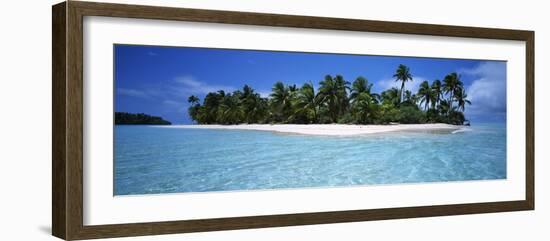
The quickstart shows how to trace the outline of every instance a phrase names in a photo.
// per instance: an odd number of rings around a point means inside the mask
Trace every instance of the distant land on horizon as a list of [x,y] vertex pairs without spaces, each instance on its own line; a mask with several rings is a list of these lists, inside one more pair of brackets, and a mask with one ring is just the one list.
[[115,112],[115,124],[118,125],[171,125],[171,122],[166,120],[162,119],[162,117],[148,115],[143,113],[136,113],[138,114],[123,112]]

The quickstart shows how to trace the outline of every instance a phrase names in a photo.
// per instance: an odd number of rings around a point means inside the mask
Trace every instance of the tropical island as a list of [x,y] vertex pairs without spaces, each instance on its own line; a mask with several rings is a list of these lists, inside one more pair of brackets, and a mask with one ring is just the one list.
[[317,91],[311,81],[299,87],[295,85],[287,85],[282,82],[275,82],[268,98],[261,97],[252,87],[245,85],[242,89],[227,93],[223,90],[207,93],[201,105],[199,97],[193,95],[188,97],[188,101],[191,105],[188,109],[189,117],[198,124],[234,125],[239,124],[345,124],[368,125],[409,124],[426,124],[443,123],[438,127],[469,124],[464,115],[466,104],[470,105],[464,86],[459,74],[455,72],[445,75],[442,81],[437,79],[430,83],[426,80],[421,83],[417,93],[405,89],[405,82],[414,80],[409,67],[400,64],[393,76],[400,84],[400,88],[391,88],[376,94],[372,90],[373,84],[360,75],[351,83],[341,75],[332,76],[327,74],[319,84]]
[[160,117],[155,116],[151,116],[143,113],[136,113],[138,114],[123,112],[115,112],[115,124],[118,125],[171,125],[171,122],[165,120]]

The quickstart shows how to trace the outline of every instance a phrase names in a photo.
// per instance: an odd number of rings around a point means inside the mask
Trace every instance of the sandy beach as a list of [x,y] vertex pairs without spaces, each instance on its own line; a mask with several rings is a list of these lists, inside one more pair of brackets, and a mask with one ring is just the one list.
[[359,125],[337,124],[311,124],[307,125],[303,124],[251,124],[229,125],[182,125],[162,126],[162,128],[176,128],[199,129],[215,129],[238,130],[247,130],[266,131],[297,134],[310,135],[346,136],[371,134],[401,131],[455,131],[464,127],[459,126],[439,123],[437,124],[406,124],[384,125]]

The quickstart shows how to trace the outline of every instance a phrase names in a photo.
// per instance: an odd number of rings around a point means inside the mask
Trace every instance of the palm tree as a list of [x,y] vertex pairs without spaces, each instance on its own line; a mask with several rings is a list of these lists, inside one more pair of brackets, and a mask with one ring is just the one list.
[[376,101],[370,94],[366,92],[361,92],[363,93],[358,94],[354,100],[352,107],[352,112],[358,122],[362,124],[372,123],[374,119],[376,109],[377,109],[378,105]]
[[275,83],[275,84],[272,88],[272,92],[270,95],[273,104],[275,108],[276,115],[280,121],[286,121],[290,115],[291,109],[291,92],[289,87],[284,85],[281,81]]
[[340,75],[336,75],[335,79],[337,90],[339,108],[339,112],[337,113],[341,116],[342,115],[348,110],[349,106],[348,90],[350,89],[349,85],[351,84]]
[[201,123],[210,124],[216,123],[218,118],[218,109],[222,101],[225,96],[225,91],[221,90],[217,92],[211,92],[206,95],[204,99],[202,112],[201,115]]
[[252,109],[254,109],[256,104],[256,100],[254,90],[249,86],[245,84],[242,89],[242,93],[240,96],[240,100],[245,112],[245,116],[244,118],[247,123],[251,123],[251,119],[252,119],[251,113]]
[[191,105],[188,108],[188,113],[192,120],[195,121],[199,122],[198,115],[200,107],[200,102],[199,98],[193,95],[192,95],[188,97],[188,101]]
[[349,99],[353,103],[358,96],[362,93],[367,93],[373,97],[376,102],[378,102],[381,96],[375,93],[371,93],[371,91],[373,84],[369,83],[367,79],[361,76],[360,76],[353,82]]
[[305,83],[298,91],[295,107],[295,114],[300,115],[305,115],[308,119],[314,123],[317,122],[318,104],[319,97],[315,95],[315,90],[312,83]]
[[447,100],[441,100],[439,107],[439,110],[440,114],[447,116],[451,111],[456,109],[456,107],[452,107],[449,101]]
[[329,115],[331,116],[331,120],[336,123],[337,115],[337,100],[338,102],[337,89],[336,84],[331,75],[326,75],[324,80],[319,82],[319,92],[318,94],[320,99],[322,103],[326,105],[329,111]]
[[458,88],[463,85],[462,81],[460,80],[460,76],[455,72],[454,72],[446,76],[445,77],[443,83],[442,88],[445,93],[449,95],[449,100],[448,98],[449,105],[452,109],[454,98],[454,93],[457,92]]
[[264,119],[267,114],[267,100],[261,98],[259,94],[255,93],[254,89],[247,85],[246,84],[243,88],[241,96],[241,103],[245,113],[244,121],[248,123],[255,123],[259,122]]
[[244,118],[244,110],[241,104],[239,94],[232,93],[234,94],[229,94],[225,96],[218,110],[218,122],[225,124],[237,124],[242,122]]
[[401,81],[400,96],[400,97],[399,101],[402,102],[403,98],[402,99],[403,94],[403,90],[406,82],[410,80],[411,81],[413,80],[412,75],[410,72],[410,68],[402,64],[400,64],[397,69],[395,74],[392,76],[394,77],[396,81]]
[[245,84],[243,87],[243,91],[242,91],[244,99],[245,98],[246,98],[254,94],[254,89],[252,89],[249,85]]
[[418,95],[420,99],[420,102],[421,106],[424,102],[424,109],[427,110],[430,103],[432,103],[432,107],[435,100],[435,95],[434,91],[429,84],[428,81],[423,81],[420,85],[418,92]]
[[459,92],[458,90],[455,94],[455,99],[457,100],[458,106],[458,110],[465,111],[465,105],[467,104],[471,105],[471,101],[467,99],[467,94],[464,88],[459,88]]
[[332,122],[337,122],[339,117],[347,108],[349,104],[347,93],[347,89],[349,89],[349,82],[345,81],[342,76],[338,75],[334,78],[330,75],[326,75],[324,80],[320,82],[319,92],[319,96],[321,103],[326,104],[329,112],[330,117]]
[[441,99],[442,93],[441,85],[441,81],[437,79],[432,82],[432,86],[433,93],[435,97],[435,102],[432,102],[432,108],[436,108],[435,107],[437,104],[438,106]]
[[261,98],[259,94],[254,94],[252,98],[248,98],[247,101],[249,106],[245,113],[246,117],[247,123],[260,123],[265,121],[267,117],[268,111],[268,100],[265,98]]
[[298,91],[298,89],[296,85],[297,84],[292,84],[294,85],[288,85],[288,90],[292,93],[296,93],[294,92]]
[[356,78],[356,79],[353,83],[351,88],[350,99],[352,102],[358,97],[360,93],[367,92],[372,86],[373,85],[367,82],[369,81],[365,78],[361,76],[360,76]]
[[381,93],[381,98],[384,103],[389,104],[396,106],[399,104],[400,99],[399,94],[400,94],[398,89],[394,87],[392,89],[386,90]]
[[192,95],[188,97],[188,101],[191,105],[195,105],[199,103],[199,98],[197,96],[193,95]]
[[417,103],[418,99],[418,97],[409,90],[405,90],[404,95],[403,101],[400,103],[409,103],[407,104],[415,105]]
[[[190,104],[188,111],[190,118],[200,124],[210,124],[267,123],[271,122],[282,123],[333,123],[337,122],[348,123],[386,123],[396,121],[404,123],[416,123],[440,121],[452,124],[462,124],[465,119],[464,114],[465,106],[471,104],[459,75],[455,73],[448,74],[443,81],[436,80],[431,84],[427,81],[421,82],[417,94],[405,89],[405,82],[413,79],[409,68],[400,64],[395,75],[396,81],[401,81],[401,88],[396,87],[383,91],[380,95],[371,92],[373,85],[366,78],[359,76],[351,85],[340,75],[333,76],[328,75],[320,82],[317,92],[312,82],[306,83],[299,87],[278,82],[274,84],[269,98],[263,98],[248,85],[244,85],[242,89],[227,93],[222,90],[208,93],[204,98],[202,103],[196,95],[189,96],[187,100]],[[455,100],[457,104],[453,106]]]
[[292,85],[288,85],[289,99],[290,105],[289,103],[288,110],[288,117],[286,118],[289,118],[292,114],[296,112],[294,108],[293,103],[296,103],[296,100],[299,93],[299,88],[294,84]]

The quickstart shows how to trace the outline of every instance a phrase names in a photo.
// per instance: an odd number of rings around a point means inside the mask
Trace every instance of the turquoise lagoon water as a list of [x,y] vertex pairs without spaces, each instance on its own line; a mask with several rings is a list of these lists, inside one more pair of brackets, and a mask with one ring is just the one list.
[[506,179],[506,135],[505,124],[484,124],[468,127],[467,131],[454,133],[446,132],[405,132],[349,137],[314,136],[282,134],[258,131],[190,129],[168,128],[149,126],[115,126],[114,195],[173,193],[317,187],[434,182],[500,179]]

